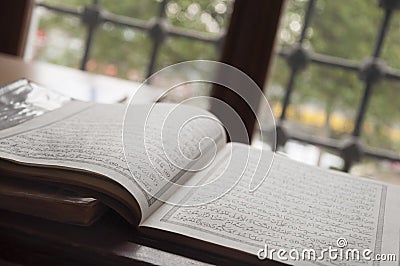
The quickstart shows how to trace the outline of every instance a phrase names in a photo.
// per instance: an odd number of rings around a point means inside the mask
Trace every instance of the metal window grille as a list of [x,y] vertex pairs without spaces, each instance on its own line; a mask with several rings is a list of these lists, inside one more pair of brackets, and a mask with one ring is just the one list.
[[[400,157],[398,154],[385,150],[368,147],[360,142],[360,136],[362,132],[363,124],[374,86],[379,81],[384,79],[400,81],[400,71],[386,66],[380,57],[382,48],[390,23],[392,15],[400,6],[399,0],[380,0],[380,8],[384,9],[384,15],[377,33],[377,37],[371,57],[359,62],[337,57],[320,54],[304,49],[303,44],[306,37],[306,33],[313,15],[313,11],[317,0],[309,0],[307,4],[300,36],[296,43],[289,49],[281,49],[277,55],[285,59],[289,67],[290,71],[282,106],[282,111],[278,120],[277,129],[278,146],[282,146],[290,139],[326,148],[338,154],[345,162],[343,171],[349,171],[353,163],[359,161],[364,157],[368,157],[393,161],[400,162]],[[362,98],[359,104],[356,117],[354,123],[354,127],[350,136],[343,140],[337,140],[329,138],[311,136],[297,132],[291,132],[284,124],[295,85],[295,81],[300,71],[306,68],[310,64],[315,64],[328,67],[350,71],[358,72],[360,81],[364,86]]]
[[91,4],[86,6],[82,9],[56,6],[39,2],[35,3],[35,7],[41,7],[53,12],[66,15],[71,15],[80,18],[81,22],[86,26],[87,30],[84,51],[80,65],[80,70],[86,70],[86,64],[89,60],[91,47],[92,47],[94,33],[97,27],[106,22],[119,26],[147,32],[151,38],[153,43],[150,56],[150,61],[147,67],[146,79],[154,73],[157,60],[161,46],[167,37],[178,37],[210,44],[215,45],[216,49],[221,49],[224,38],[224,32],[214,38],[197,31],[175,27],[169,24],[165,17],[168,0],[162,0],[159,5],[159,9],[157,17],[147,21],[140,20],[107,12],[102,12],[100,0],[93,0]]

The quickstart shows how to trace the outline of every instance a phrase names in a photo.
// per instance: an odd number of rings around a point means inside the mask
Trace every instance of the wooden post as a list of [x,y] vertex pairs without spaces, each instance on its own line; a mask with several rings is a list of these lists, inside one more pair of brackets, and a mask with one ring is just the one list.
[[15,0],[11,1],[2,1],[0,5],[0,52],[18,56],[22,57],[24,53],[26,40],[30,21],[31,14],[33,6],[33,0]]
[[[272,57],[276,35],[284,2],[284,0],[275,0],[271,1],[263,0],[236,0],[220,61],[235,67],[246,73],[249,77],[253,79],[260,88],[263,89]],[[252,136],[255,123],[255,115],[251,110],[247,103],[236,94],[218,85],[214,85],[210,96],[223,101],[232,107],[240,116],[246,128],[249,138]],[[216,105],[211,104],[210,109],[223,123],[229,120]],[[252,106],[258,109],[259,103],[259,99],[254,99],[250,93],[246,98],[250,99]],[[246,139],[231,139],[231,141],[242,142],[246,142]]]

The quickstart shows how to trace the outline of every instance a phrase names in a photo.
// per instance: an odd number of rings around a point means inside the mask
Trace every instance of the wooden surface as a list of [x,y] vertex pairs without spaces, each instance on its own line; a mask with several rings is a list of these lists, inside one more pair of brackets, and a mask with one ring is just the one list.
[[[127,99],[140,88],[140,83],[125,80],[111,77],[94,74],[66,67],[40,62],[26,62],[17,57],[0,53],[0,86],[14,81],[21,78],[27,78],[50,89],[58,91],[66,95],[80,100],[101,102],[106,103],[112,103]],[[146,103],[154,101],[162,90],[147,86],[140,90],[140,103]]]
[[111,210],[104,218],[92,226],[87,228],[53,222],[6,211],[0,210],[0,266],[3,261],[10,263],[26,265],[115,265],[121,266],[142,264],[167,265],[264,265],[285,265],[281,262],[266,260],[260,260],[255,256],[250,264],[245,263],[245,259],[238,256],[234,259],[223,252],[218,252],[217,249],[206,252],[190,247],[185,241],[170,242],[165,240],[150,239],[138,232]]
[[90,226],[104,215],[108,209],[100,200],[68,190],[63,187],[57,186],[51,184],[32,182],[25,180],[24,181],[8,178],[2,176],[0,184],[0,209],[7,210],[23,214],[42,218],[49,220],[71,224],[85,226]]
[[33,5],[34,0],[14,0],[12,1],[2,1],[0,11],[0,52],[14,55],[22,57],[24,53],[25,47],[30,21]]
[[3,259],[11,262],[32,265],[40,262],[41,265],[50,265],[54,263],[58,265],[79,264],[120,265],[127,265],[133,262],[139,262],[157,264],[161,262],[165,265],[179,265],[183,264],[192,265],[204,265],[206,264],[134,243],[128,240],[135,237],[134,230],[128,225],[114,216],[109,216],[101,223],[97,224],[91,228],[83,228],[51,222],[31,217],[27,217],[9,212],[0,211],[0,236],[0,255]]
[[89,228],[84,228],[52,222],[5,211],[0,211],[0,259],[12,263],[27,265],[130,265],[139,263],[144,264],[169,265],[209,265],[205,262],[216,264],[228,264],[233,265],[238,264],[223,257],[222,253],[220,257],[210,254],[200,253],[186,247],[183,242],[181,246],[168,243],[161,243],[154,240],[149,240],[142,236],[112,212],[101,221]]

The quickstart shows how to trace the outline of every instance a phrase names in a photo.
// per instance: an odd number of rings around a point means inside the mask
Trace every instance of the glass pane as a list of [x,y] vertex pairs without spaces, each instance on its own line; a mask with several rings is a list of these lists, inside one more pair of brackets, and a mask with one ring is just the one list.
[[188,29],[211,33],[220,33],[228,24],[228,18],[231,12],[233,5],[233,0],[215,0],[217,1],[202,0],[193,2],[188,0],[175,0],[168,2],[166,13],[172,25]]
[[[297,76],[290,104],[287,110],[287,121],[294,127],[312,135],[334,138],[340,138],[352,132],[357,107],[361,98],[362,84],[355,73],[339,69],[335,69],[323,67],[316,65],[311,65]],[[268,94],[275,95],[282,99],[286,91],[285,87],[287,81],[283,81],[286,83],[280,85],[270,86]],[[274,108],[275,112],[280,114],[282,106],[282,101],[277,104],[274,100]],[[283,74],[282,78],[287,75]],[[288,80],[288,77],[283,79]]]
[[393,152],[400,153],[400,105],[399,101],[400,97],[400,83],[392,81],[385,81],[378,84],[373,88],[373,92],[368,110],[367,110],[365,122],[362,134],[362,139],[367,145],[381,148],[393,151]]
[[280,117],[282,107],[282,103],[285,93],[285,87],[288,80],[290,76],[290,71],[287,64],[283,58],[277,57],[272,67],[271,76],[270,80],[267,86],[264,91],[267,98],[276,118]]
[[[77,7],[82,7],[90,4],[94,1],[90,0],[43,0],[39,2],[43,3],[48,4],[53,6],[70,7],[74,8]],[[40,1],[36,1],[38,2]]]
[[200,59],[209,60],[218,60],[218,53],[215,45],[195,41],[183,38],[168,38],[161,48],[157,61],[157,66],[158,70],[164,67],[184,61]]
[[[182,38],[168,38],[159,51],[157,62],[156,71],[168,66],[181,62],[198,59],[211,60],[218,60],[218,53],[215,45],[190,40]],[[196,83],[185,84],[177,87],[170,91],[162,101],[175,102],[179,102],[192,97],[209,95],[211,87],[209,83],[194,82]],[[173,76],[167,77],[171,80],[181,80],[186,78],[189,76],[195,79],[197,74],[199,78],[203,76],[192,69],[188,69],[187,73],[175,72]],[[163,80],[153,80],[152,85],[163,87]],[[195,103],[203,107],[207,107],[207,100],[203,99]],[[193,103],[189,102],[187,103],[191,104]]]
[[398,12],[394,12],[392,16],[392,18],[386,38],[386,40],[383,46],[382,57],[387,63],[390,66],[395,68],[400,69],[400,59],[399,61],[400,55],[399,43],[400,41],[400,31],[398,30],[400,27],[400,13]]
[[157,16],[159,11],[160,1],[158,0],[134,0],[136,1],[128,0],[117,0],[119,1],[111,0],[100,0],[99,3],[102,8],[114,14],[126,16],[138,19],[147,20]]
[[383,12],[375,1],[354,0],[339,4],[335,1],[323,0],[316,1],[316,6],[313,18],[311,24],[312,37],[310,39],[311,48],[316,52],[351,59],[362,59],[371,55],[373,51],[379,28],[380,23],[383,17]]
[[293,104],[301,107],[300,112],[297,116],[305,124],[316,130],[315,133],[328,137],[336,138],[340,138],[352,132],[354,125],[354,120],[356,115],[359,102],[361,98],[363,85],[360,81],[356,73],[340,69],[327,68],[316,65],[310,65],[305,72],[301,74],[296,82],[296,88],[293,99]]
[[137,81],[143,81],[145,77],[146,67],[149,62],[149,57],[151,45],[151,42],[146,33],[139,31],[135,31],[131,29],[116,27],[109,23],[105,23],[101,28],[97,29],[94,40],[90,58],[87,64],[87,69],[88,71],[111,76],[115,76]]
[[[363,94],[365,84],[360,80],[357,72],[325,67],[311,62],[307,69],[299,74],[296,79],[290,105],[287,111],[287,125],[294,131],[337,139],[341,139],[352,133],[356,116]],[[342,58],[348,58],[359,62],[372,55],[380,25],[385,13],[378,3],[360,0],[350,1],[343,5],[338,5],[335,1],[319,0],[315,2],[315,8],[304,46],[316,52]],[[399,155],[400,149],[400,106],[398,100],[400,96],[400,81],[384,81],[374,86],[370,104],[367,111],[361,139],[365,144],[381,149],[391,150]],[[278,41],[281,47],[292,46],[298,41],[304,19],[305,11],[309,1],[299,0],[288,1],[278,37]],[[276,117],[280,115],[286,86],[290,77],[290,71],[284,59],[280,57],[275,60],[266,92],[267,97],[271,104]],[[383,49],[382,56],[390,67],[400,68],[398,43],[400,39],[400,34],[396,30],[400,25],[400,13],[394,12],[393,16]],[[382,173],[388,173],[389,178],[393,171],[399,175],[400,171],[400,163],[378,162],[372,165],[373,160],[366,158],[353,169],[367,170],[371,168],[382,169]],[[322,167],[326,156],[334,158],[335,164],[328,163],[329,167],[340,168],[343,163],[339,157],[326,153],[317,160]],[[289,141],[284,148],[287,153],[290,145],[295,147],[294,151],[304,156],[310,154],[301,147],[293,146],[293,141]],[[315,157],[306,161],[315,161]]]
[[78,68],[84,52],[84,38],[86,30],[80,23],[80,19],[73,16],[63,15],[51,12],[41,8],[36,10],[39,17],[39,22],[37,30],[35,34],[33,58],[42,61]]
[[280,28],[278,32],[278,40],[281,46],[285,47],[292,45],[298,41],[303,23],[307,1],[292,0],[287,2],[286,8],[284,12]]

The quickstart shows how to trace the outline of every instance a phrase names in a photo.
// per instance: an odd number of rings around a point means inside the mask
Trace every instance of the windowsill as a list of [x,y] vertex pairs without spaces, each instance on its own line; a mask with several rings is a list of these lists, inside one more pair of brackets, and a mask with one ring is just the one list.
[[[52,64],[40,62],[25,62],[20,58],[0,53],[0,85],[5,85],[21,78],[26,78],[44,86],[45,87],[56,91],[76,99],[86,101],[91,101],[103,103],[109,103],[120,102],[128,99],[142,85],[139,83],[125,80],[86,72],[80,70]],[[144,103],[154,102],[161,93],[161,90],[153,87],[149,87],[141,91],[139,102]]]

